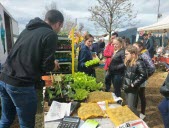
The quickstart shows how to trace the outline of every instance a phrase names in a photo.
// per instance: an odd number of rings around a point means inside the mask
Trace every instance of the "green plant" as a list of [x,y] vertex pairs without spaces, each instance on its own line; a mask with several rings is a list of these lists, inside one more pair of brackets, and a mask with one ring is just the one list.
[[90,60],[85,63],[86,68],[87,67],[92,66],[98,64],[99,64],[100,60],[99,58],[95,58],[97,59]]
[[74,100],[80,100],[80,101],[85,99],[86,97],[87,99],[88,93],[89,92],[83,89],[77,89],[76,88],[75,93],[73,97]]

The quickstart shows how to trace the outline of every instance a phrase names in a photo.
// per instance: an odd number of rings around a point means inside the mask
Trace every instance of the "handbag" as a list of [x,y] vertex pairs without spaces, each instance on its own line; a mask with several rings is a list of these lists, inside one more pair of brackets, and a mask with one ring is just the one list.
[[161,87],[160,88],[160,93],[165,97],[168,99],[169,97],[169,73],[165,81]]

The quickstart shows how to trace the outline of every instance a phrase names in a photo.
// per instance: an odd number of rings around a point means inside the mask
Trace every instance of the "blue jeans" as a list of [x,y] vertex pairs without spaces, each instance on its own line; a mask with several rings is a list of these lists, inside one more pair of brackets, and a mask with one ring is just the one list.
[[121,93],[122,81],[122,75],[111,75],[111,77],[114,89],[114,92],[117,97],[121,97]]
[[0,90],[1,104],[2,108],[0,124],[0,128],[9,128],[10,126],[13,122],[17,113],[19,121],[20,127],[21,128],[34,128],[35,124],[35,118],[37,107],[37,97],[35,89],[33,85],[29,87],[16,87],[5,83],[1,81],[0,82]]
[[105,91],[108,92],[110,91],[111,85],[111,76],[109,72],[107,70],[105,73],[105,83],[106,87]]
[[162,116],[163,121],[165,128],[169,128],[169,99],[168,101],[165,97],[159,105],[158,108]]

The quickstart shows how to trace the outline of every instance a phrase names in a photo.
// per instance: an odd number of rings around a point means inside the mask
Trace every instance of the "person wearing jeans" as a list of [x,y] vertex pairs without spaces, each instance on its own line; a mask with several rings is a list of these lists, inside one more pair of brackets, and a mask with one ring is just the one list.
[[118,33],[114,32],[113,34],[112,32],[111,40],[107,45],[103,53],[103,54],[106,59],[105,60],[105,64],[104,69],[106,73],[105,74],[105,83],[106,87],[105,91],[108,92],[110,91],[111,85],[111,76],[108,70],[109,70],[109,66],[111,61],[111,58],[114,53],[114,46],[113,41],[117,36],[118,38]]
[[[161,114],[165,128],[169,128],[169,74],[168,74],[166,78],[164,83],[162,85],[160,89],[160,93],[164,96],[164,98],[158,106],[158,108]],[[169,69],[167,69],[168,73],[169,73]]]
[[36,92],[33,85],[29,87],[16,87],[5,83],[1,81],[0,82],[0,95],[1,99],[2,109],[1,114],[2,112],[2,117],[0,123],[1,128],[3,128],[10,127],[10,126],[15,118],[16,113],[18,114],[20,125],[21,128],[26,128],[24,127],[29,126],[29,128],[33,128],[35,123],[35,116],[37,108],[37,99]]
[[2,110],[1,118],[0,123],[0,128],[9,128],[14,120],[16,115],[18,116],[20,128],[34,128],[35,124],[35,118],[37,107],[37,98],[35,90],[35,86],[38,85],[39,81],[41,80],[41,76],[48,72],[53,71],[54,68],[56,70],[60,67],[54,56],[57,46],[57,41],[58,39],[57,34],[63,26],[64,18],[61,12],[53,9],[54,10],[50,10],[46,13],[44,21],[37,17],[33,19],[27,24],[25,29],[21,33],[16,41],[15,45],[12,48],[7,58],[2,71],[0,75],[0,94]]
[[166,98],[165,97],[159,105],[158,108],[162,116],[163,121],[165,128],[169,128],[169,99]]
[[121,97],[121,92],[122,82],[122,78],[124,74],[125,65],[124,64],[125,52],[123,46],[123,42],[122,38],[118,37],[115,40],[114,38],[114,43],[115,51],[111,59],[111,62],[109,67],[109,71],[113,85],[114,89],[114,92],[117,97]]
[[119,75],[117,74],[115,75],[111,75],[111,77],[114,89],[114,92],[117,97],[121,97],[121,93],[122,81],[122,76],[120,73]]

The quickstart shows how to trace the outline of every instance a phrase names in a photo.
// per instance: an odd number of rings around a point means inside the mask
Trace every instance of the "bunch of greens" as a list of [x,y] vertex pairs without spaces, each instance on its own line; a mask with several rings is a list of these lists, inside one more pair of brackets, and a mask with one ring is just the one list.
[[80,72],[78,72],[73,75],[73,80],[74,82],[70,84],[71,88],[75,90],[78,89],[84,89],[88,91],[93,91],[100,90],[103,86],[103,84],[101,82],[99,83],[96,82],[96,78],[95,78],[91,76],[85,75],[87,74]]
[[75,93],[73,97],[74,100],[76,100],[80,101],[86,99],[88,95],[88,91],[87,91],[83,89],[77,89],[76,88]]
[[98,64],[99,64],[100,60],[99,58],[95,58],[95,59],[87,61],[85,64],[86,67],[92,66]]

